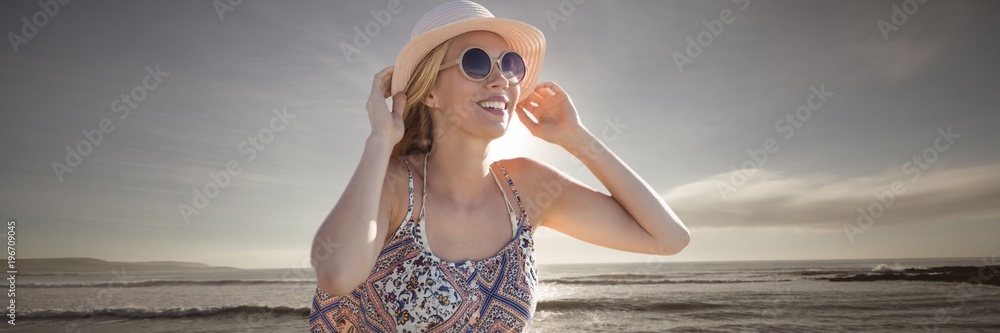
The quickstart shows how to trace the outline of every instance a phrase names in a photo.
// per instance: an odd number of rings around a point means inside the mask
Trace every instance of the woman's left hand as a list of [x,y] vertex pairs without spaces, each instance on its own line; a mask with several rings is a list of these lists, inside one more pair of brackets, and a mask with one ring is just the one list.
[[[519,119],[534,136],[551,143],[562,146],[569,145],[581,133],[586,131],[568,94],[554,82],[541,82],[535,87],[533,92],[525,92],[530,95],[515,107]],[[526,116],[525,111],[531,114],[537,121]]]

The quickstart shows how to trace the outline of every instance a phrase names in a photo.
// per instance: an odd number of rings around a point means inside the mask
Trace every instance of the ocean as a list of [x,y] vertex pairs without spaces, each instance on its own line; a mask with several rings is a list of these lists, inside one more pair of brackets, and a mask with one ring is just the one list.
[[[1000,287],[969,283],[905,281],[834,282],[821,279],[838,275],[923,267],[954,266],[982,266],[995,258],[980,258],[725,262],[657,262],[611,264],[539,265],[539,301],[529,329],[533,332],[966,332],[1000,332]],[[176,271],[83,273],[71,275],[18,275],[17,326],[4,325],[3,332],[307,332],[309,307],[316,285],[311,269],[250,269],[246,270],[206,272]],[[987,270],[983,279],[1000,278]]]

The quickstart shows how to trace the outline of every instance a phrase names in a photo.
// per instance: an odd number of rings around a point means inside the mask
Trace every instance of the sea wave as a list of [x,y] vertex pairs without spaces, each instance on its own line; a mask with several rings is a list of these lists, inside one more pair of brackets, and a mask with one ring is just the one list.
[[139,318],[179,318],[201,316],[209,316],[235,314],[267,313],[271,315],[296,315],[307,316],[310,311],[310,307],[261,306],[242,305],[236,306],[197,308],[146,309],[142,308],[121,308],[86,310],[49,310],[29,311],[24,313],[18,312],[18,319],[24,318],[29,319],[50,319],[73,318],[100,317]]
[[630,274],[605,274],[601,275],[596,275],[573,277],[568,277],[553,279],[544,279],[539,281],[540,283],[557,284],[590,285],[621,285],[644,284],[713,284],[736,283],[752,283],[769,282],[792,281],[788,279],[681,279],[669,278],[664,275]]
[[920,266],[909,267],[896,263],[892,265],[888,265],[884,263],[881,263],[875,267],[870,271],[875,272],[900,272],[904,271],[908,269],[926,269],[926,267]]
[[568,277],[568,279],[603,279],[626,280],[643,280],[661,278],[665,278],[669,277],[668,275],[650,274],[642,274],[622,273],[617,274],[604,274],[592,275],[580,276]]
[[569,311],[576,310],[621,311],[649,311],[653,312],[672,311],[695,310],[722,307],[725,305],[699,302],[668,302],[651,300],[635,299],[618,299],[601,298],[597,299],[570,299],[548,300],[538,302],[536,306],[536,311]]
[[[677,279],[667,278],[663,275],[625,274],[604,274],[602,275],[594,275],[540,280],[539,283],[554,284],[595,285],[663,284],[710,284],[771,282],[792,281],[787,279]],[[316,284],[316,280],[147,280],[145,281],[119,282],[106,281],[102,282],[62,283],[25,283],[18,286],[28,288],[112,288],[123,287],[127,288],[169,286],[221,286],[244,285],[281,284]]]
[[316,284],[316,280],[145,280],[147,281],[124,282],[97,282],[75,283],[29,283],[19,284],[18,287],[37,288],[93,288],[116,287],[145,287],[166,286],[189,285],[217,286],[236,285],[282,284]]
[[[171,319],[197,317],[256,315],[270,316],[294,316],[307,317],[310,311],[310,307],[265,306],[242,305],[221,307],[191,308],[148,309],[138,308],[121,308],[86,310],[42,310],[19,313],[19,318],[28,319],[74,319],[99,317],[104,318],[111,317],[131,319]],[[596,298],[594,299],[564,299],[539,301],[536,306],[536,311],[564,312],[579,311],[614,311],[665,312],[682,312],[705,313],[698,310],[711,310],[712,316],[730,312],[725,304],[697,302],[673,302],[642,299],[628,299]],[[832,306],[828,305],[806,305],[807,308],[818,307],[828,310],[868,310],[878,308],[864,305],[840,306]]]
[[[308,316],[311,307],[262,306],[254,305],[195,308],[178,308],[156,309],[134,308],[111,308],[88,310],[41,310],[18,313],[18,318],[33,319],[61,319],[103,317],[111,317],[137,319],[175,318],[264,314],[271,316],[277,315]],[[654,312],[696,310],[721,307],[725,305],[697,302],[671,302],[637,299],[618,299],[601,298],[597,299],[570,299],[548,300],[539,301],[536,305],[536,311],[562,311],[585,310],[614,311],[649,311]]]
[[821,279],[830,281],[841,282],[882,281],[916,281],[966,283],[981,285],[1000,286],[1000,279],[992,279],[993,274],[1000,273],[1000,264],[990,266],[946,266],[926,268],[906,268],[899,270],[893,268],[879,269],[866,273],[844,274]]
[[791,275],[800,276],[813,276],[832,275],[845,273],[845,270],[835,270],[813,269],[808,269],[800,271],[791,271],[776,273],[777,274]]

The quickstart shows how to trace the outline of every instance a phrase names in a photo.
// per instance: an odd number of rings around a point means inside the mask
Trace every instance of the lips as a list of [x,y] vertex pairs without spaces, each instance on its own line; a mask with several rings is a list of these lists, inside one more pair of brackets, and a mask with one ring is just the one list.
[[484,108],[489,108],[501,110],[506,110],[506,105],[508,105],[504,102],[496,101],[485,101],[487,102],[482,102],[478,103],[478,105]]
[[496,114],[503,115],[508,106],[509,100],[506,96],[498,95],[500,96],[495,96],[482,100],[477,103],[480,107],[486,111]]
[[480,106],[480,108],[486,112],[494,114],[500,116],[504,116],[506,111],[504,110],[506,109],[499,109],[491,107],[486,107]]

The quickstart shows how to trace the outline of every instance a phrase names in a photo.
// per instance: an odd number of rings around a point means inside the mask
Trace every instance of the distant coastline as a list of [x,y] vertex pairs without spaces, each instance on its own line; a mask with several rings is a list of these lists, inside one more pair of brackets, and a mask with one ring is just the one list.
[[243,270],[239,268],[224,266],[211,266],[201,263],[192,262],[170,261],[126,262],[108,261],[92,258],[37,258],[35,259],[19,259],[16,264],[20,275],[75,275],[79,273],[96,272],[107,272],[113,270],[138,271],[148,271],[207,270],[220,271]]

